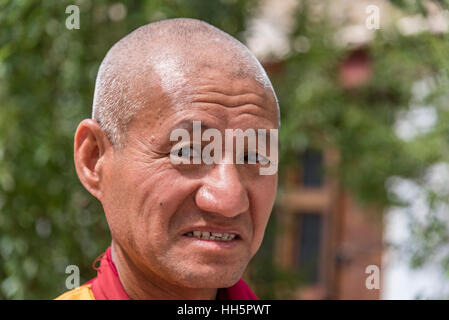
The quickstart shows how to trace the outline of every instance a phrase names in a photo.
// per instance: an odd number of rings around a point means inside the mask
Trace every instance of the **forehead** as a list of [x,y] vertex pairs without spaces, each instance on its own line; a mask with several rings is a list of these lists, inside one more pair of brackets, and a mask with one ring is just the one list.
[[192,71],[181,74],[175,73],[175,79],[170,86],[165,85],[170,79],[166,79],[158,86],[153,88],[145,108],[135,117],[135,125],[139,124],[139,131],[164,131],[175,127],[179,124],[190,121],[199,120],[209,127],[214,127],[219,129],[234,128],[278,128],[278,122],[277,106],[273,93],[256,80],[250,77],[234,75],[224,70],[205,66],[199,71]]
[[192,90],[197,92],[209,89],[214,89],[225,94],[237,96],[237,95],[250,93],[264,99],[268,99],[270,95],[269,89],[264,87],[263,84],[255,79],[255,76],[239,69],[233,70],[224,65],[217,68],[207,65],[188,74],[190,80],[192,85]]

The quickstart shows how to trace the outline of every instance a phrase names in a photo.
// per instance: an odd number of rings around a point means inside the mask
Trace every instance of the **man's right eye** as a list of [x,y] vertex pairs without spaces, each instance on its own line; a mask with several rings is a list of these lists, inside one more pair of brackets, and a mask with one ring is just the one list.
[[170,157],[172,157],[180,159],[182,163],[186,164],[187,163],[191,163],[192,160],[197,157],[201,157],[201,152],[195,148],[196,147],[189,145],[187,145],[180,148],[175,149],[171,151]]
[[176,154],[178,157],[187,158],[189,159],[193,157],[194,153],[194,149],[190,146],[185,146],[185,147],[178,149]]

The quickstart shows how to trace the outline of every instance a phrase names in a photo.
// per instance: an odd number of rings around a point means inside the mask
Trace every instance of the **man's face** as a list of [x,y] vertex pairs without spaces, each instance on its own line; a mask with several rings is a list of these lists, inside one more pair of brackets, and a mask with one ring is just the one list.
[[[231,79],[225,72],[206,68],[198,75],[189,75],[187,83],[171,92],[161,86],[147,97],[151,107],[138,112],[129,126],[123,148],[115,148],[105,157],[101,201],[104,207],[113,238],[140,271],[151,277],[189,288],[218,288],[231,286],[240,278],[248,263],[260,246],[275,198],[277,183],[277,175],[260,175],[258,164],[219,163],[215,164],[173,164],[170,158],[170,150],[177,141],[170,141],[170,133],[177,128],[189,128],[193,121],[201,121],[202,127],[216,128],[222,133],[224,147],[225,129],[277,129],[277,116],[274,97],[261,84],[252,79]],[[236,235],[232,241],[203,240],[186,235],[193,231],[227,233]]]

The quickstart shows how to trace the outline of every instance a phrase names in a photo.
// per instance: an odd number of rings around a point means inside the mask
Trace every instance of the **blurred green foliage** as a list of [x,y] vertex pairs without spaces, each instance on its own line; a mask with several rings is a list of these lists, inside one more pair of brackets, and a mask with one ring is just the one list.
[[[444,94],[447,93],[449,63],[444,53],[449,51],[448,34],[442,34],[437,36],[426,33],[415,36],[404,37],[396,30],[378,31],[365,49],[372,69],[372,77],[369,82],[357,88],[345,89],[341,84],[339,72],[342,64],[351,52],[346,48],[342,49],[332,44],[334,31],[327,27],[326,19],[311,19],[306,7],[301,7],[298,15],[302,18],[291,35],[292,43],[299,36],[308,38],[310,49],[306,52],[292,52],[285,60],[284,71],[273,79],[281,102],[282,128],[280,132],[282,152],[281,161],[286,164],[296,155],[295,151],[303,151],[308,148],[336,146],[340,153],[341,160],[336,171],[345,186],[351,188],[360,201],[384,206],[395,203],[385,185],[389,177],[396,176],[418,178],[430,164],[448,160],[448,141],[449,127],[446,120],[449,115]],[[399,112],[412,110],[413,103],[434,106],[439,118],[432,129],[409,140],[400,139],[395,132],[395,121]],[[411,87],[418,81],[439,75],[424,101],[415,101]]]
[[90,117],[95,79],[99,65],[107,51],[114,43],[134,29],[144,24],[165,18],[185,16],[205,20],[227,31],[237,37],[244,28],[245,18],[253,6],[251,1],[178,1],[174,0],[126,1],[127,17],[121,21],[111,21],[109,11],[115,1],[76,1],[80,8],[80,30],[68,30],[65,26],[65,9],[73,1],[1,1],[0,4],[0,218],[0,298],[52,298],[65,291],[66,266],[72,264],[80,266],[81,284],[96,275],[91,266],[95,258],[104,251],[110,241],[110,237],[101,206],[79,183],[73,164],[73,137],[77,124],[84,118]]
[[[398,18],[394,18],[396,23],[388,28],[373,31],[373,39],[359,49],[366,55],[373,74],[368,82],[357,87],[348,89],[342,86],[341,75],[342,66],[355,51],[347,46],[341,47],[335,42],[336,29],[341,28],[325,14],[318,18],[312,13],[313,1],[306,1],[298,8],[296,25],[290,37],[291,48],[295,48],[296,41],[307,39],[308,50],[293,50],[284,58],[283,71],[272,77],[281,103],[282,126],[280,131],[281,157],[280,173],[286,173],[285,169],[299,153],[307,149],[335,147],[340,153],[340,160],[334,168],[329,168],[327,174],[336,175],[344,188],[351,190],[359,202],[374,205],[382,209],[392,206],[408,207],[415,199],[404,200],[391,190],[391,177],[398,177],[412,182],[421,188],[426,198],[427,208],[413,214],[409,209],[408,218],[412,241],[400,249],[410,261],[412,267],[418,268],[428,263],[439,263],[449,276],[448,236],[449,216],[449,192],[429,188],[427,180],[429,168],[436,164],[449,163],[449,110],[447,106],[449,87],[449,61],[446,56],[449,51],[449,36],[447,32],[435,34],[427,31],[405,36],[397,26]],[[435,112],[437,122],[420,133],[405,139],[398,135],[398,119],[404,119],[418,108],[430,106]],[[389,1],[404,15],[417,15],[428,16],[428,8],[421,0],[411,1]],[[441,5],[440,9],[448,9],[447,1],[434,1]]]
[[[118,1],[100,0],[75,1],[81,11],[80,30],[68,30],[65,26],[65,9],[72,1],[0,0],[0,298],[52,298],[65,291],[66,266],[72,264],[80,266],[81,283],[96,275],[90,264],[109,245],[110,237],[101,206],[79,183],[73,165],[73,135],[79,121],[90,116],[96,74],[102,58],[114,43],[134,29],[149,22],[171,17],[190,17],[205,20],[244,41],[244,31],[259,2],[255,0],[189,1],[172,0],[124,1],[127,13],[125,19],[116,22],[110,18],[110,9]],[[341,161],[333,173],[338,174],[343,185],[353,191],[359,200],[381,206],[399,203],[387,190],[386,183],[390,177],[397,176],[419,180],[428,166],[448,159],[448,125],[449,113],[444,99],[448,84],[447,80],[449,43],[447,34],[433,35],[427,33],[406,37],[396,30],[378,31],[366,50],[372,62],[372,78],[365,86],[352,90],[342,89],[339,78],[339,69],[349,52],[332,43],[335,26],[309,12],[308,1],[303,1],[296,14],[297,22],[289,38],[293,49],[300,36],[308,41],[308,50],[292,50],[284,59],[281,72],[271,76],[280,101],[282,117],[281,140],[281,174],[293,155],[308,148],[334,146],[340,151]],[[424,102],[435,106],[439,120],[432,130],[406,141],[398,138],[393,129],[398,112],[410,110],[413,99],[411,88],[415,82],[436,75],[441,76]],[[286,293],[293,284],[292,276],[275,270],[272,257],[275,219],[269,225],[263,251],[258,252],[251,269],[251,277],[257,292],[262,298],[288,297]],[[391,1],[409,12],[425,11],[419,4],[410,6],[411,1]],[[443,233],[438,219],[428,230],[417,230],[417,239],[432,232]],[[432,242],[433,247],[441,245],[443,237]],[[425,253],[419,261],[426,261]]]

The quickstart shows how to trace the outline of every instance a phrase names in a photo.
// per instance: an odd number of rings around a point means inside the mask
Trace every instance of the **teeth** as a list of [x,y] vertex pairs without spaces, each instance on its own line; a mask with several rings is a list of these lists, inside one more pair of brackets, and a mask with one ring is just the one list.
[[222,241],[228,241],[233,240],[236,236],[235,234],[225,233],[210,232],[204,231],[192,231],[194,232],[190,232],[186,233],[186,236],[190,237],[194,237],[205,240]]
[[210,232],[202,232],[202,238],[205,239],[209,239],[210,235]]

